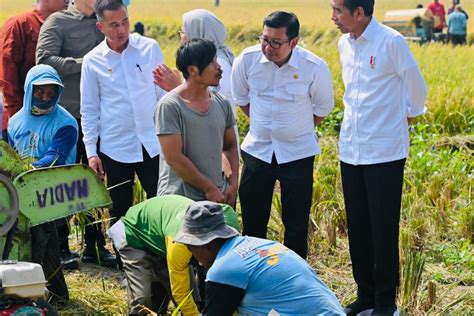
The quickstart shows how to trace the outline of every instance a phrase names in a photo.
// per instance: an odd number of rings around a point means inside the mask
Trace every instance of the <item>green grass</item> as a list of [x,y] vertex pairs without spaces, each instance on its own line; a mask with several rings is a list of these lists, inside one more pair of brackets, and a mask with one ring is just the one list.
[[[474,212],[473,205],[474,149],[474,52],[472,47],[453,47],[436,44],[421,46],[412,43],[411,48],[428,85],[427,114],[418,119],[411,132],[411,152],[406,167],[401,219],[400,243],[402,275],[399,304],[408,315],[466,315],[474,313],[474,259],[473,234]],[[256,43],[253,39],[260,31],[262,18],[267,14],[277,9],[294,11],[300,18],[302,28],[300,44],[328,61],[334,82],[336,108],[318,129],[322,151],[315,161],[315,177],[310,229],[310,263],[344,304],[355,298],[355,286],[352,278],[337,150],[337,137],[342,116],[342,97],[344,90],[341,78],[341,69],[336,44],[339,34],[332,25],[328,0],[278,0],[274,1],[252,0],[222,0],[220,8],[214,8],[212,0],[176,0],[172,2],[160,0],[133,0],[130,9],[131,23],[140,20],[146,23],[148,35],[157,39],[169,65],[174,65],[174,53],[179,43],[174,35],[180,28],[182,12],[200,7],[214,11],[226,24],[229,34],[229,44],[237,55],[244,47]],[[72,303],[60,311],[67,314],[126,314],[126,292],[118,287],[116,271],[93,268],[85,264],[79,273],[67,273],[66,277],[71,291]],[[9,16],[27,10],[33,1],[21,0],[0,0],[0,23]],[[381,20],[385,11],[391,9],[413,8],[420,1],[402,0],[396,1],[376,0],[376,17]],[[282,234],[277,196],[269,227],[269,238],[280,239]],[[238,122],[242,135],[249,124],[243,116],[239,115]],[[463,7],[470,13],[474,12],[474,1],[463,0]],[[468,27],[471,33],[474,28],[474,18],[470,18]]]

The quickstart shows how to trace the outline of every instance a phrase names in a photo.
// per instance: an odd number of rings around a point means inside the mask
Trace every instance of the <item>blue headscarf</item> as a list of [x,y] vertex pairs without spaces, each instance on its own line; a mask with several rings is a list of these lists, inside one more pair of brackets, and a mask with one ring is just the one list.
[[[25,80],[23,106],[21,110],[14,115],[9,121],[8,130],[9,139],[16,150],[22,157],[31,157],[35,160],[42,158],[46,153],[56,132],[62,127],[70,125],[77,129],[77,123],[73,116],[57,103],[63,91],[63,85],[57,72],[53,67],[46,65],[37,65],[30,69]],[[51,111],[44,115],[32,115],[32,97],[34,85],[44,85],[46,84],[56,84],[58,87],[58,93]],[[75,162],[76,149],[74,145],[66,160],[66,164],[70,164]]]

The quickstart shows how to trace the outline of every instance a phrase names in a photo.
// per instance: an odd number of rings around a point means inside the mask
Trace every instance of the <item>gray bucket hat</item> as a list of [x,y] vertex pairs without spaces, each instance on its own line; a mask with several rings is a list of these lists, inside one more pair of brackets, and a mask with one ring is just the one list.
[[181,231],[174,237],[174,241],[177,242],[188,245],[200,246],[205,245],[215,239],[220,238],[227,239],[239,235],[239,232],[235,229],[225,224],[223,210],[221,205],[210,201],[201,201],[189,205],[185,213],[184,222]]

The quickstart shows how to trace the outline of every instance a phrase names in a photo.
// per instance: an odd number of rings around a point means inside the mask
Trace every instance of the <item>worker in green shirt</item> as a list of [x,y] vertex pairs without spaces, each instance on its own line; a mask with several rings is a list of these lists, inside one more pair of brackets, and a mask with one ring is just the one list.
[[[144,307],[159,314],[166,313],[170,298],[177,304],[184,302],[180,308],[183,315],[198,315],[198,307],[192,298],[185,299],[192,289],[191,283],[190,266],[192,254],[185,245],[178,243],[173,243],[174,236],[181,230],[186,209],[191,205],[197,203],[210,203],[206,201],[195,202],[185,197],[176,195],[168,195],[153,198],[131,207],[123,217],[109,229],[107,233],[111,238],[122,259],[127,285],[129,314],[149,313]],[[240,231],[240,225],[234,210],[229,205],[222,205],[226,223]]]

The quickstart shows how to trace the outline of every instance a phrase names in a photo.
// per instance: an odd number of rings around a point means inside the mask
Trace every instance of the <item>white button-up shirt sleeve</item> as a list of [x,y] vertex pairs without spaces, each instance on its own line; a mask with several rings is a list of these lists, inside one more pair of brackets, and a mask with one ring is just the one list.
[[388,51],[392,56],[391,60],[395,63],[395,68],[403,83],[405,93],[406,91],[407,113],[407,117],[415,117],[424,114],[426,109],[424,104],[427,94],[427,87],[417,64],[404,38],[400,36],[392,37],[390,48]]
[[100,112],[100,105],[99,84],[96,73],[91,69],[91,65],[86,57],[84,60],[82,66],[82,71],[80,84],[81,98],[81,123],[84,136],[83,140],[85,145],[86,153],[88,158],[97,155],[97,144],[99,132]]
[[246,73],[246,68],[244,62],[244,55],[242,54],[236,58],[232,67],[231,84],[231,89],[233,98],[237,105],[242,106],[247,106],[250,102],[249,90],[248,81],[248,77]]
[[[162,51],[158,43],[155,42],[154,45],[156,44],[156,46],[154,50],[155,56],[155,67],[161,64],[163,64],[165,63],[163,53],[162,55]],[[158,102],[166,93],[165,91],[158,86],[154,84],[156,96],[156,101]]]
[[222,58],[218,57],[217,56],[217,61],[219,64],[221,68],[222,72],[222,77],[220,80],[217,92],[218,92],[224,96],[230,101],[232,106],[236,105],[234,104],[236,103],[232,101],[231,84],[231,79],[232,65],[226,60]]
[[315,77],[310,87],[310,93],[311,99],[313,103],[313,115],[320,117],[325,117],[331,113],[334,107],[334,103],[333,86],[330,72],[328,67],[326,63],[323,61],[321,66],[315,74]]

